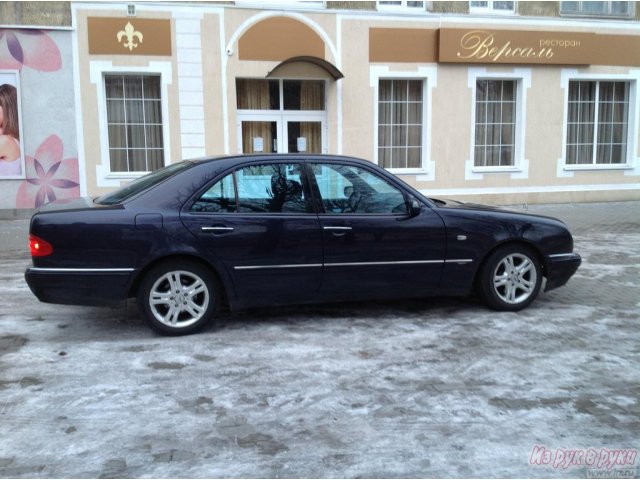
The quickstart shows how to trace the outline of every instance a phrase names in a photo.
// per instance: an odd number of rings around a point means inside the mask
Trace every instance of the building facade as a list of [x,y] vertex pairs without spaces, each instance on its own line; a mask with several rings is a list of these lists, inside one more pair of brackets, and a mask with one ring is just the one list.
[[[637,2],[429,2],[428,1],[332,2],[120,3],[70,2],[70,26],[45,31],[61,55],[60,79],[53,81],[26,68],[8,68],[0,62],[0,75],[16,73],[20,86],[25,158],[22,178],[1,177],[0,208],[33,208],[40,202],[67,195],[98,195],[169,163],[198,156],[244,153],[326,153],[359,156],[386,167],[429,196],[497,203],[640,200],[640,23]],[[61,162],[75,159],[75,173],[63,173],[35,161],[39,147],[52,135],[37,132],[50,129],[64,146]],[[16,25],[0,38],[0,56],[14,54],[7,33],[26,26]],[[35,192],[33,205],[18,202],[21,188]],[[31,103],[35,91],[43,100]]]
[[52,5],[42,1],[35,4],[25,3],[19,8],[11,2],[3,2],[0,6],[0,93],[0,189],[0,211],[10,218],[22,211],[28,213],[37,205],[56,199],[79,197],[81,190],[74,86],[73,49],[73,35],[68,4]]

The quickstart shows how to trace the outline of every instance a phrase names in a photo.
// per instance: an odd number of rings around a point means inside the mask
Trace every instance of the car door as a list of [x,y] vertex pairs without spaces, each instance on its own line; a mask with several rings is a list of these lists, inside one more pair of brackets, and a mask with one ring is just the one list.
[[399,186],[378,172],[358,165],[338,162],[309,162],[309,168],[312,172],[314,193],[321,198],[317,207],[323,211],[319,215],[324,244],[324,264],[321,293],[327,296],[348,299],[360,299],[422,295],[439,285],[445,260],[445,230],[441,218],[426,205],[419,209],[411,209],[412,197]]
[[199,239],[209,255],[221,264],[232,281],[235,293],[243,305],[272,304],[309,301],[317,295],[321,280],[322,262],[322,239],[318,219],[311,204],[308,183],[303,173],[302,162],[288,161],[273,161],[243,166],[214,182],[190,204],[186,206],[181,218],[186,227]]

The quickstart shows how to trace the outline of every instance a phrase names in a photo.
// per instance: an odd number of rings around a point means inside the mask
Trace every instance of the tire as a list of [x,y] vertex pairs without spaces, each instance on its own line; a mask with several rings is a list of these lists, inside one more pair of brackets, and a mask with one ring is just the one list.
[[145,276],[140,286],[137,298],[138,304],[145,319],[151,328],[164,335],[186,335],[200,330],[209,323],[218,308],[221,299],[219,284],[215,276],[210,269],[199,263],[189,260],[172,260],[163,263],[151,269]]
[[518,311],[528,306],[538,295],[542,281],[542,269],[538,257],[530,248],[520,245],[506,245],[499,248],[488,257],[480,272],[479,281],[479,291],[486,304],[491,308],[501,311]]

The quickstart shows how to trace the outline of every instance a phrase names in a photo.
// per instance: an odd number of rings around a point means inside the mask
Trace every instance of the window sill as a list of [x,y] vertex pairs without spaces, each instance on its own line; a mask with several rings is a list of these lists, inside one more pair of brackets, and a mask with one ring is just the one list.
[[560,17],[570,19],[579,19],[602,20],[634,20],[634,14],[617,14],[595,13],[591,14],[587,13],[564,13],[560,12]]
[[473,167],[472,170],[473,173],[485,174],[486,173],[506,173],[510,174],[517,173],[522,173],[523,171],[522,169],[517,167],[510,166],[508,167]]
[[565,164],[562,170],[569,171],[600,171],[607,170],[605,171],[616,170],[632,170],[633,168],[630,164],[608,164],[596,165],[592,164],[574,165],[569,165]]
[[385,170],[395,175],[425,175],[430,173],[430,171],[426,169],[422,168],[409,168],[405,169],[397,168],[385,168]]
[[413,15],[418,14],[422,14],[426,15],[430,13],[423,8],[417,7],[386,7],[382,8],[378,7],[376,13],[387,14],[409,14]]
[[513,10],[500,10],[484,9],[480,9],[470,8],[469,13],[470,15],[479,16],[515,16],[516,12]]

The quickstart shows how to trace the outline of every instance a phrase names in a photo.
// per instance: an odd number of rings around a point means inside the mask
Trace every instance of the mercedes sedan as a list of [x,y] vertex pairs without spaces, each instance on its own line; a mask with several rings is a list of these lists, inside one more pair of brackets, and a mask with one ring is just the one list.
[[478,294],[490,308],[512,312],[528,306],[541,291],[563,286],[580,266],[581,257],[573,251],[573,239],[565,224],[556,219],[502,209],[427,198],[396,177],[368,161],[336,156],[253,155],[192,160],[173,164],[138,179],[106,195],[93,199],[84,198],[46,205],[33,215],[30,226],[30,247],[33,263],[24,276],[31,290],[42,302],[82,305],[103,305],[135,298],[147,323],[159,333],[177,335],[195,332],[207,324],[221,308],[236,309],[265,306],[342,301]]

